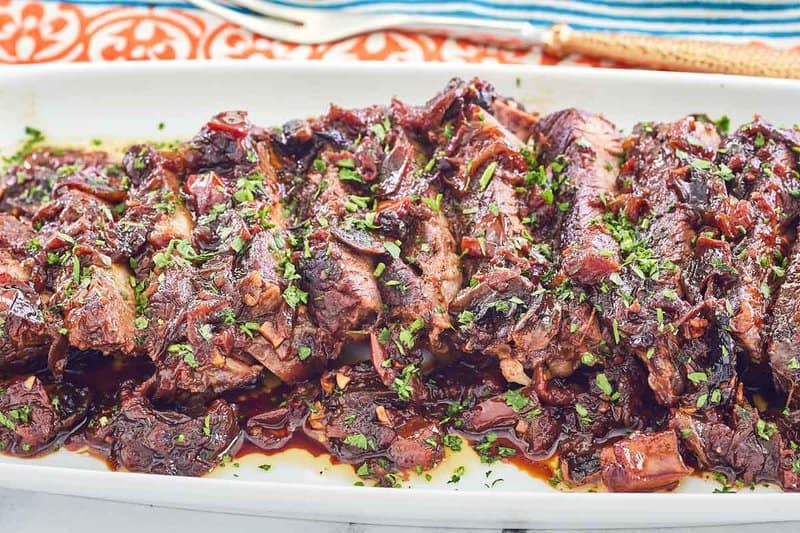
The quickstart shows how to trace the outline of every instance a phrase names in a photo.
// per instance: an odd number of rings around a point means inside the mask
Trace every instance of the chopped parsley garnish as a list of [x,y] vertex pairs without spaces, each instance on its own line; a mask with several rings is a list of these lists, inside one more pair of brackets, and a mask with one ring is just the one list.
[[174,253],[177,253],[183,259],[192,262],[202,262],[207,260],[214,256],[214,253],[208,252],[198,253],[193,247],[189,241],[184,239],[172,239],[165,250],[154,255],[153,260],[156,266],[160,268],[164,268],[172,264]]
[[45,137],[40,130],[29,126],[26,126],[24,130],[26,138],[22,145],[17,152],[9,156],[3,158],[4,163],[8,165],[22,163],[25,158],[32,152],[37,145],[45,141]]
[[459,451],[462,449],[463,439],[456,435],[448,435],[443,436],[443,443],[445,447],[449,448],[454,451]]
[[704,372],[692,372],[687,375],[687,379],[689,379],[692,383],[697,384],[703,382],[707,382],[708,380],[707,374]]
[[9,430],[14,431],[16,428],[16,424],[5,415],[1,412],[0,413],[0,426],[4,426],[5,427]]
[[731,181],[734,177],[733,171],[724,163],[720,163],[714,171],[714,175],[725,181]]
[[178,355],[190,368],[194,369],[198,368],[198,364],[195,358],[193,349],[191,345],[183,343],[184,344],[172,344],[168,346],[167,351]]
[[774,434],[778,431],[776,424],[759,419],[756,423],[756,432],[759,437],[764,440],[769,441]]
[[[363,184],[366,183],[359,173],[352,169],[348,168],[340,168],[338,174],[340,180],[345,181],[350,181]],[[339,163],[341,164],[341,160]]]
[[379,342],[383,345],[386,345],[388,341],[389,341],[391,336],[391,331],[387,328],[385,327],[380,330],[378,338]]
[[486,190],[494,175],[497,166],[497,162],[493,161],[488,164],[481,176],[479,180],[479,185],[481,193]]
[[598,373],[596,376],[595,381],[598,387],[609,400],[614,401],[618,400],[620,396],[619,392],[615,392],[605,373]]
[[297,305],[301,303],[306,304],[308,303],[308,293],[302,290],[295,285],[291,285],[283,291],[283,297],[285,301],[292,309],[296,309]]
[[222,320],[224,325],[233,325],[236,321],[236,316],[233,310],[229,306],[219,312],[219,316]]
[[414,363],[407,365],[401,370],[400,376],[395,378],[392,385],[392,390],[398,393],[398,398],[404,401],[410,400],[413,389],[410,383],[413,376],[419,373],[419,369]]
[[319,159],[315,159],[312,164],[315,170],[316,170],[321,173],[325,172],[327,168],[327,164],[323,160]]
[[237,189],[233,195],[234,199],[239,203],[245,203],[254,200],[257,194],[264,194],[264,176],[260,172],[254,173],[256,174],[237,179]]
[[618,323],[616,319],[613,319],[612,324],[612,330],[615,343],[615,344],[619,344],[620,342],[620,335]]
[[728,116],[724,115],[719,118],[715,123],[719,131],[724,134],[729,132],[730,126],[730,120]]
[[454,484],[459,482],[465,473],[465,466],[458,466],[454,471],[450,479],[447,483],[450,484]]
[[361,433],[347,435],[343,440],[343,443],[347,445],[355,447],[363,450],[374,449],[375,447],[374,441]]
[[[206,341],[211,341],[213,335],[212,332],[212,326],[209,324],[203,324],[198,328],[198,332],[201,337]],[[144,329],[143,327],[139,329]]]
[[513,411],[517,413],[533,405],[530,399],[518,390],[510,390],[503,394],[503,398],[505,402]]
[[392,258],[396,260],[400,257],[401,251],[400,247],[396,243],[389,241],[384,242],[384,246],[386,250]]
[[239,236],[237,235],[231,243],[231,249],[238,254],[242,252],[247,246],[247,242]]
[[253,338],[254,333],[258,331],[260,327],[260,324],[253,322],[247,322],[239,325],[239,329],[247,335],[248,337]]
[[580,403],[576,403],[574,407],[577,414],[579,418],[581,425],[585,426],[590,424],[591,420],[588,409]]
[[306,360],[307,359],[311,356],[312,351],[310,347],[309,346],[301,345],[298,349],[298,358],[302,361]]
[[473,312],[469,310],[464,310],[459,313],[457,318],[460,324],[462,329],[466,329],[474,320],[475,316]]
[[435,198],[423,197],[421,199],[422,203],[435,212],[440,212],[441,208],[441,203],[443,199],[443,193],[438,193]]
[[502,458],[513,457],[517,451],[512,448],[500,445],[497,444],[497,437],[496,433],[489,431],[484,437],[474,448],[479,455],[482,463],[492,464]]
[[697,408],[701,408],[705,406],[707,404],[708,400],[708,393],[704,393],[699,396],[698,397],[696,401],[696,406]]

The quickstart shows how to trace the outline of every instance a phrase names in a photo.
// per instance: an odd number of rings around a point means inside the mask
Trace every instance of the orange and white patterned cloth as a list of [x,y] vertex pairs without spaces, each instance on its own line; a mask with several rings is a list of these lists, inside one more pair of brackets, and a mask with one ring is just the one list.
[[[538,50],[510,51],[459,40],[390,31],[374,33],[324,45],[295,45],[260,37],[182,2],[123,0],[82,0],[66,3],[49,0],[0,0],[0,63],[38,63],[60,61],[86,61],[251,58],[280,59],[326,59],[408,61],[440,61],[551,64],[560,62]],[[703,1],[677,0],[571,0],[560,2],[549,0],[469,0],[465,1],[445,0],[424,5],[443,13],[467,9],[469,16],[489,16],[497,18],[523,18],[541,27],[562,20],[577,27],[645,32],[659,34],[701,35],[750,40],[772,41],[789,46],[800,46],[800,4],[795,0]],[[375,11],[423,6],[418,0],[405,4],[381,0],[298,0],[295,5]],[[596,65],[600,62],[572,57],[562,62]]]

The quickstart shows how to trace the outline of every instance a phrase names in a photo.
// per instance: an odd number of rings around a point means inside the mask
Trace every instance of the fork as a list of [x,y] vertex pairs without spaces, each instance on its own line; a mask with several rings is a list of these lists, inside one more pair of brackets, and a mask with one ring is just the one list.
[[580,31],[563,24],[557,24],[548,29],[539,29],[524,21],[397,13],[391,14],[366,14],[347,11],[289,7],[262,0],[226,0],[230,3],[266,17],[259,17],[232,9],[216,0],[188,0],[195,6],[258,34],[284,41],[302,44],[317,44],[329,42],[376,30],[393,29],[448,36],[510,48],[524,48],[543,43],[545,51],[559,57],[572,53],[620,62],[635,66],[658,69],[800,79],[800,52],[757,45],[741,45],[692,39],[682,39],[604,32]]

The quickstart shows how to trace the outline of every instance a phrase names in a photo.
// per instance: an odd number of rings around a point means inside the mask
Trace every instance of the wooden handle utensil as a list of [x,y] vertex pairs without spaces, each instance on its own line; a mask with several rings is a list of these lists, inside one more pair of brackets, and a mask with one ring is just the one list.
[[617,61],[636,66],[660,69],[782,78],[800,79],[800,51],[778,49],[759,45],[744,45],[712,42],[681,38],[670,38],[612,33],[580,31],[559,23],[545,33],[543,40],[546,52],[559,56],[571,53]]

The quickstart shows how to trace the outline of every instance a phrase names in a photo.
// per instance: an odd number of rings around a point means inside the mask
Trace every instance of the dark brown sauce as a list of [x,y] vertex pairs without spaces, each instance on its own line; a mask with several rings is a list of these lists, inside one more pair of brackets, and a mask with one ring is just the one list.
[[239,450],[232,456],[236,458],[242,458],[249,455],[258,455],[273,456],[284,452],[290,449],[304,450],[314,457],[328,456],[333,464],[346,464],[328,453],[321,445],[300,431],[294,434],[285,445],[279,448],[271,450],[264,450],[245,438]]
[[[525,447],[515,436],[513,431],[509,429],[495,429],[487,432],[486,434],[492,433],[496,435],[496,439],[493,445],[514,449],[515,453],[513,456],[495,459],[497,463],[502,462],[508,462],[533,477],[545,481],[550,480],[554,475],[554,471],[551,465],[556,459],[552,456],[545,459],[529,456],[524,452]],[[473,449],[484,441],[485,434],[469,434],[462,432],[460,434]],[[489,471],[494,463],[484,462],[483,465]]]
[[95,403],[114,403],[117,392],[122,384],[128,381],[138,383],[152,375],[154,368],[151,361],[145,357],[121,357],[105,356],[96,352],[76,352],[70,355],[69,362],[64,373],[64,380],[75,385],[89,388],[94,395]]
[[[245,439],[238,451],[231,456],[235,459],[241,459],[247,456],[275,456],[291,449],[305,451],[315,458],[320,457],[327,457],[333,465],[348,464],[327,452],[320,444],[301,432],[296,432],[283,447],[271,450],[265,450]],[[533,478],[543,481],[551,480],[554,476],[554,471],[551,465],[552,460],[544,461],[531,459],[518,452],[515,456],[497,461],[509,463]],[[495,463],[491,464],[481,464],[487,471],[491,471]],[[499,439],[503,446],[509,446],[510,442]],[[357,465],[351,465],[355,474]]]
[[[333,465],[349,464],[331,454],[318,442],[300,429],[296,431],[279,447],[266,450],[250,440],[244,430],[246,422],[249,418],[277,407],[286,399],[290,387],[279,382],[274,378],[267,378],[253,389],[230,392],[223,397],[238,406],[242,430],[240,437],[231,449],[230,458],[234,460],[250,456],[274,457],[288,450],[303,450],[314,458],[327,457]],[[91,390],[93,401],[92,412],[114,404],[117,392],[124,382],[141,383],[153,373],[152,363],[146,358],[109,357],[96,353],[76,353],[71,356],[64,374],[64,381]],[[497,437],[496,444],[517,450],[515,456],[499,459],[497,463],[506,461],[534,478],[546,481],[553,477],[552,458],[546,460],[528,457],[523,453],[524,447],[514,438],[513,431],[494,430]],[[29,457],[35,458],[57,451],[61,448],[74,452],[87,454],[104,462],[110,470],[116,469],[108,457],[107,450],[88,443],[81,433],[87,424],[85,420],[76,427],[60,436],[50,446]],[[480,444],[485,435],[451,432],[464,438],[464,446]],[[495,463],[483,463],[483,467],[489,472]],[[47,371],[41,371],[42,379],[48,379]],[[358,465],[353,465],[354,475]]]
[[544,481],[548,481],[554,478],[555,472],[551,465],[554,459],[548,459],[547,461],[531,459],[524,455],[518,452],[515,456],[505,459],[508,462],[512,464],[520,470],[525,472],[532,477]]

